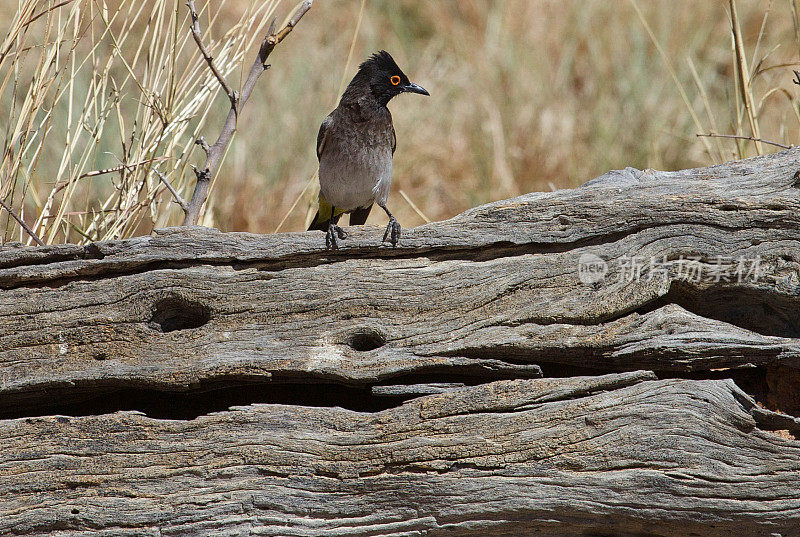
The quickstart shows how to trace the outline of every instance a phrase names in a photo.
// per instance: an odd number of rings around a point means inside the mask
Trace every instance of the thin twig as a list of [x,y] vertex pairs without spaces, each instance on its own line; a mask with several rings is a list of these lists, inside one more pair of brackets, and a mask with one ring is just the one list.
[[[165,160],[172,157],[167,156],[163,156],[161,157],[156,157],[131,164],[125,164],[111,168],[100,170],[94,170],[82,174],[77,178],[78,180],[89,177],[95,177],[101,175],[118,172],[125,170],[132,171],[139,166],[150,163]],[[53,194],[60,192],[73,181],[69,180],[54,188]]]
[[[238,114],[248,100],[259,77],[269,66],[266,62],[274,47],[286,37],[303,16],[312,6],[314,0],[305,0],[283,28],[276,34],[271,31],[263,41],[259,49],[259,53],[253,64],[237,98],[233,100],[225,122],[217,139],[213,145],[208,146],[205,142],[199,143],[207,153],[206,161],[202,169],[194,169],[197,180],[194,191],[188,205],[183,225],[196,225],[202,208],[207,199],[211,180],[215,175],[236,130]],[[191,4],[193,0],[188,0],[187,5]],[[190,5],[190,11],[194,5]]]
[[431,221],[418,207],[413,201],[404,191],[405,190],[400,189],[399,192],[401,195],[415,212],[427,223],[431,223]]
[[760,155],[762,152],[760,145],[760,134],[752,100],[752,92],[750,88],[748,68],[745,56],[738,16],[735,4],[735,0],[729,0],[729,5],[731,13],[731,20],[732,32],[734,40],[734,49],[740,88],[741,96],[748,119],[752,136],[755,143],[756,152]]
[[31,228],[7,205],[4,201],[0,200],[0,206],[6,210],[11,216],[39,246],[45,246],[45,244]]
[[341,96],[345,88],[349,67],[351,63],[357,39],[358,34],[362,20],[366,2],[366,0],[362,0],[361,3],[358,16],[356,23],[347,57],[340,81],[340,84],[337,92],[334,96],[334,107],[336,103],[336,100]]
[[291,17],[284,28],[277,34],[273,34],[271,32],[267,39],[275,38],[272,45],[279,43],[289,34],[299,21],[311,7],[313,3],[313,0],[305,0],[293,17]]
[[[94,209],[83,211],[68,211],[63,213],[63,216],[81,216],[102,214],[109,213],[115,213],[124,210],[119,208],[113,208],[109,209]],[[41,220],[46,220],[58,217],[58,215],[54,214],[50,214],[48,215],[43,215]]]
[[172,185],[164,175],[160,171],[153,169],[154,172],[164,184],[173,196],[177,204],[186,212],[188,211],[188,206],[187,202],[183,199]]
[[[646,31],[669,73],[694,124],[697,130],[702,130],[703,128],[699,119],[690,101],[688,96],[673,67],[669,57],[663,49],[650,25],[639,7],[637,0],[629,0],[636,14]],[[708,153],[711,154],[712,150],[709,141],[703,140],[704,144]]]
[[726,138],[747,140],[757,142],[763,143],[771,145],[785,149],[789,149],[793,147],[793,146],[783,144],[775,142],[760,138],[756,138],[751,136],[737,135],[728,134],[706,133],[705,134],[701,133],[702,134],[696,134],[697,137],[711,137]]
[[278,233],[282,227],[285,222],[293,211],[299,202],[318,177],[317,171],[311,177],[301,192],[296,198],[293,203],[276,228],[275,227],[274,233]]
[[160,157],[156,157],[131,164],[124,164],[116,167],[100,170],[95,170],[84,173],[77,178],[79,179],[97,176],[110,173],[118,172],[126,169],[131,171],[137,167],[146,164],[166,160],[170,158],[169,156],[164,156]]
[[208,156],[210,149],[210,147],[205,140],[203,136],[200,136],[195,142],[195,144],[199,145],[203,150],[207,156]]
[[234,92],[227,83],[223,76],[218,70],[214,63],[213,58],[208,52],[203,44],[201,31],[199,23],[199,17],[193,0],[187,0],[186,5],[189,9],[192,22],[190,26],[192,35],[201,53],[215,77],[222,87],[231,102],[232,106],[236,108],[236,96]]
[[57,9],[73,2],[75,0],[65,0],[44,10],[36,15],[32,17],[28,20],[22,25],[22,30],[28,26],[43,16]]

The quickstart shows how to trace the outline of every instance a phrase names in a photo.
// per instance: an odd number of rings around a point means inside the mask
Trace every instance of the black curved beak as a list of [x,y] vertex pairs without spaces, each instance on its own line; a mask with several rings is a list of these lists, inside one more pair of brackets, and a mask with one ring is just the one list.
[[408,92],[415,93],[428,96],[430,95],[427,90],[422,87],[414,83],[410,83],[402,88],[404,92]]

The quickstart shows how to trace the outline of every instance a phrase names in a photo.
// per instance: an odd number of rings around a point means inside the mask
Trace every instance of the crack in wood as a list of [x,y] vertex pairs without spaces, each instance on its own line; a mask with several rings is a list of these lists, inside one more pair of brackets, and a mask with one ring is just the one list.
[[[418,245],[414,245],[415,228],[405,233],[409,246],[389,249],[360,245],[355,239],[336,253],[303,245],[297,252],[272,253],[269,243],[272,236],[262,236],[258,241],[257,236],[243,237],[242,249],[247,248],[246,242],[254,242],[247,256],[214,256],[170,258],[180,254],[166,252],[156,261],[139,258],[135,252],[131,254],[132,245],[125,245],[121,252],[115,251],[123,241],[98,242],[82,247],[73,246],[77,250],[71,254],[61,251],[73,245],[64,245],[39,248],[45,252],[32,256],[21,255],[15,250],[6,250],[16,255],[5,261],[0,249],[0,289],[15,289],[21,287],[42,287],[57,288],[74,281],[93,281],[161,270],[180,270],[203,266],[229,267],[235,270],[257,269],[261,271],[278,272],[288,269],[309,268],[356,260],[377,260],[386,259],[403,260],[426,259],[432,262],[454,261],[482,262],[526,255],[547,255],[612,244],[635,236],[645,231],[694,228],[694,234],[702,236],[709,230],[728,232],[743,231],[742,227],[710,222],[699,223],[690,220],[672,219],[666,222],[644,224],[619,231],[591,234],[573,241],[562,241],[555,237],[549,242],[509,240],[469,244],[469,233],[464,241],[451,237],[439,244],[426,245],[424,240]],[[796,230],[791,222],[769,221],[767,226],[759,226],[764,222],[751,222],[748,231]],[[40,267],[41,274],[16,274],[14,268]],[[127,241],[148,239],[142,247],[163,248],[167,245],[151,245],[160,238],[146,237]],[[59,274],[60,265],[70,265],[71,261],[75,265]],[[156,230],[168,233],[167,237],[174,237],[176,230]],[[209,235],[202,240],[213,239],[216,230],[208,230]],[[47,270],[48,265],[55,265],[56,272],[50,275]],[[187,248],[197,247],[189,241],[180,246]],[[264,257],[259,257],[254,251],[261,251]],[[48,249],[54,250],[53,255],[48,257]],[[363,235],[364,231],[355,231]]]
[[[131,536],[165,521],[164,512],[181,512],[177,534],[209,535],[238,528],[232,513],[263,534],[323,533],[367,536],[412,527],[424,519],[462,535],[485,535],[490,519],[500,533],[522,535],[558,514],[560,528],[569,527],[570,535],[597,534],[602,527],[616,535],[638,535],[643,523],[659,537],[677,533],[723,537],[735,528],[740,535],[756,536],[767,527],[790,535],[800,517],[800,499],[794,493],[800,464],[798,444],[770,437],[753,426],[752,402],[729,381],[657,381],[642,373],[636,375],[498,382],[496,386],[470,386],[459,393],[423,397],[379,413],[356,413],[338,409],[254,405],[201,417],[191,422],[153,420],[130,412],[70,419],[48,417],[0,422],[0,437],[8,452],[16,453],[0,486],[16,491],[0,498],[0,532],[34,535],[49,531],[61,511],[79,510],[69,527],[72,531],[102,531]],[[451,401],[455,409],[483,400],[479,393],[488,389],[497,399],[489,406],[499,410],[536,396],[553,398],[547,405],[510,412],[439,413],[425,417],[421,411],[436,408],[440,399]],[[779,449],[783,456],[761,460],[760,453]],[[558,398],[557,394],[582,392],[594,394],[578,398]],[[59,501],[41,504],[42,493],[54,495]],[[153,493],[165,482],[169,482],[169,495]],[[350,498],[369,511],[353,510]],[[616,389],[592,393],[602,385]],[[724,475],[712,470],[722,466]]]
[[669,304],[674,304],[699,316],[720,321],[766,336],[773,336],[787,338],[800,338],[800,292],[795,297],[778,293],[770,289],[757,289],[725,283],[700,287],[687,282],[673,281],[667,293],[635,310],[640,314],[648,313]]
[[385,381],[393,383],[388,386],[370,383],[345,383],[306,372],[276,375],[269,372],[248,377],[242,375],[212,377],[178,388],[166,386],[158,387],[147,381],[134,382],[130,380],[74,381],[60,386],[52,384],[37,390],[0,392],[0,419],[15,419],[47,415],[82,416],[109,414],[120,411],[137,411],[156,419],[190,420],[235,406],[258,404],[273,404],[320,407],[338,407],[360,412],[377,412],[398,406],[407,400],[430,393],[431,380],[446,381],[451,385],[470,386],[494,379],[541,377],[541,368],[532,364],[515,365],[497,360],[474,360],[470,366],[456,365],[445,367],[422,368],[417,371],[395,375]]

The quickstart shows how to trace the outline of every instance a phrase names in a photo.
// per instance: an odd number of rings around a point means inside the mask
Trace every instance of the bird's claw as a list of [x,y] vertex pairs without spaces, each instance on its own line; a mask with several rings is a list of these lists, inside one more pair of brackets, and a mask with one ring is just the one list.
[[383,237],[382,242],[387,242],[387,238],[394,248],[398,243],[401,236],[401,227],[399,223],[394,217],[391,217],[387,226]]
[[332,249],[334,250],[338,249],[337,238],[341,239],[345,239],[347,237],[347,233],[339,226],[335,224],[330,224],[327,231],[326,236],[326,249]]

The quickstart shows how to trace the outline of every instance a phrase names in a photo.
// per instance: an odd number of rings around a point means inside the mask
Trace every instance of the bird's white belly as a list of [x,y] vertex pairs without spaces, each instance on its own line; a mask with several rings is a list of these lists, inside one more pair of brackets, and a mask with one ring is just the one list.
[[392,173],[392,155],[390,150],[378,150],[371,148],[370,150],[360,151],[356,154],[346,152],[326,151],[321,159],[319,172],[321,192],[329,204],[339,209],[350,210],[368,206],[374,203],[385,204],[389,192]]

